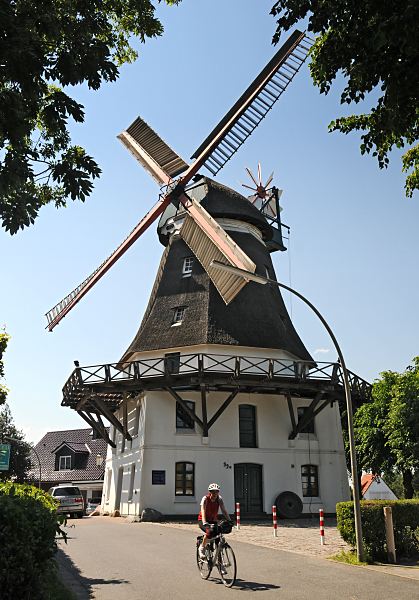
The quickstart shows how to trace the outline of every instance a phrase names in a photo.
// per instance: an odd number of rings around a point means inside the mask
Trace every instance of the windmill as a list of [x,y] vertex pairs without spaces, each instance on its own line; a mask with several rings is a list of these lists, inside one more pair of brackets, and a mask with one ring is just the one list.
[[[186,214],[180,234],[207,273],[225,303],[229,304],[247,283],[242,277],[231,273],[222,272],[210,266],[214,259],[252,273],[256,268],[255,264],[203,207],[185,191],[186,187],[204,166],[214,176],[230,160],[264,118],[289,85],[305,61],[313,41],[303,32],[296,29],[191,157],[194,161],[189,165],[161,139],[144,120],[139,117],[124,131],[118,137],[121,141],[162,188],[157,202],[113,253],[84,281],[61,301],[46,313],[48,330],[52,331],[61,320],[162,213],[169,205],[182,206]],[[283,249],[281,239],[277,239],[278,248]],[[264,209],[273,207],[272,203],[265,204]],[[274,218],[279,218],[279,209]],[[277,197],[274,205],[279,206]]]

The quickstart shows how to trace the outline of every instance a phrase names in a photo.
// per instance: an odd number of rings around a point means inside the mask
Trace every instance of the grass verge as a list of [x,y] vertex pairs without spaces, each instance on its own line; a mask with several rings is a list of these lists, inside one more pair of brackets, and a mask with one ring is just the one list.
[[44,576],[42,581],[43,593],[43,598],[46,600],[77,600],[75,595],[64,585],[59,576],[58,571],[54,564],[47,571]]
[[355,552],[353,551],[345,551],[343,550],[337,554],[327,557],[329,560],[333,560],[339,562],[355,565],[367,565],[368,562],[359,561]]

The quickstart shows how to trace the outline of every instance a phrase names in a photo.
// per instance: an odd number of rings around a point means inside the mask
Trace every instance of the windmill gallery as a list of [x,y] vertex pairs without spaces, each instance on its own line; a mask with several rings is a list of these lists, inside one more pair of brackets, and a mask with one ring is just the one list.
[[[270,253],[284,250],[278,190],[252,176],[255,194],[248,198],[198,173],[205,166],[214,177],[251,134],[286,89],[306,59],[311,42],[303,32],[295,31],[193,155],[194,160],[189,166],[139,117],[118,137],[161,187],[159,200],[112,255],[76,289],[46,314],[50,331],[158,217],[158,238],[165,247],[143,321],[129,348],[116,363],[87,367],[77,366],[63,388],[62,405],[74,409],[108,444],[102,510],[117,510],[123,515],[140,515],[144,508],[153,508],[167,515],[196,515],[200,496],[210,480],[220,481],[227,503],[240,502],[242,515],[262,516],[276,503],[280,514],[288,516],[317,511],[321,503],[326,512],[335,512],[335,503],[349,496],[339,405],[344,395],[340,364],[314,362],[293,326],[279,290],[252,282],[234,273],[214,268],[213,261],[276,279]],[[369,384],[350,372],[351,392],[356,404],[362,402],[370,392]],[[109,436],[103,418],[111,424]]]

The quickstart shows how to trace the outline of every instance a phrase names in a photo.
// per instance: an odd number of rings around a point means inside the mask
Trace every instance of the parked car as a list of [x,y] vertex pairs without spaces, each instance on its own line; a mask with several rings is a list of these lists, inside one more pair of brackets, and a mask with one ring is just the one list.
[[49,492],[55,499],[59,501],[59,505],[57,509],[57,514],[70,514],[70,517],[77,517],[81,518],[86,514],[84,500],[79,488],[77,486],[63,485],[50,488]]
[[96,510],[97,507],[100,506],[101,502],[100,501],[96,501],[90,500],[87,503],[86,510],[86,514],[89,515]]

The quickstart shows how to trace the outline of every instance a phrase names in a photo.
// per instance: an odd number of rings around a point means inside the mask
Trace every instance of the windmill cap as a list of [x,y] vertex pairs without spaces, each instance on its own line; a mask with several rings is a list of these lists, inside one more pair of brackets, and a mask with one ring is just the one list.
[[[272,229],[266,219],[256,207],[244,196],[234,190],[207,177],[203,177],[187,188],[187,193],[193,196],[208,212],[214,218],[226,218],[246,222],[255,226],[261,231],[264,240],[270,240],[272,237]],[[168,235],[162,232],[169,219],[173,218],[177,214],[177,210],[175,206],[171,204],[164,212],[159,222],[158,227],[159,238],[163,245],[166,245],[168,241]]]

